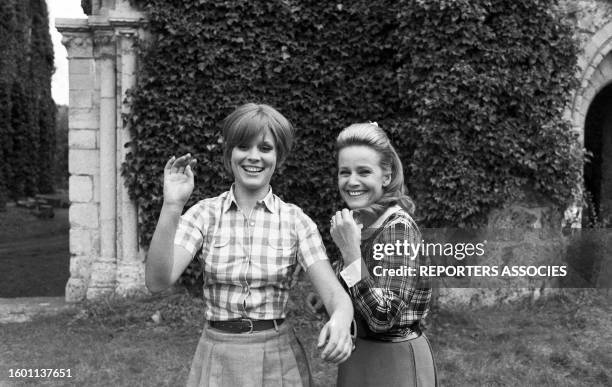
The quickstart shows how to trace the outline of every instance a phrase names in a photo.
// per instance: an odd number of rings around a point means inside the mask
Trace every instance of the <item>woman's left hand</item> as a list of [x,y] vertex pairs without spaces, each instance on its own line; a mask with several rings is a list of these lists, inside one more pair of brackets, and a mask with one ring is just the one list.
[[338,211],[331,219],[331,228],[330,233],[335,243],[341,252],[345,265],[348,265],[360,258],[361,253],[360,251],[361,231],[362,225],[358,225],[353,218],[353,210],[343,209],[342,211]]
[[348,359],[353,349],[353,342],[350,333],[350,321],[346,322],[343,318],[340,318],[336,315],[332,315],[330,319],[323,327],[319,335],[317,347],[320,348],[325,345],[320,357],[324,360],[337,364],[341,363]]

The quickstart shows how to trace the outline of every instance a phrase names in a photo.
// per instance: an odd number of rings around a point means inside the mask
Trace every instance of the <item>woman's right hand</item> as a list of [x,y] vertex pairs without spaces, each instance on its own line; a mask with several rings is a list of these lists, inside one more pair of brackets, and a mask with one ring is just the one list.
[[353,217],[353,211],[345,208],[341,211],[339,211],[331,218],[331,224],[330,233],[334,242],[341,252],[345,267],[349,265],[354,261],[361,258],[360,246],[362,224],[357,224]]
[[198,161],[188,153],[178,158],[174,156],[167,161],[164,170],[164,187],[163,192],[165,205],[173,205],[183,207],[187,202],[194,188],[194,175],[192,169]]

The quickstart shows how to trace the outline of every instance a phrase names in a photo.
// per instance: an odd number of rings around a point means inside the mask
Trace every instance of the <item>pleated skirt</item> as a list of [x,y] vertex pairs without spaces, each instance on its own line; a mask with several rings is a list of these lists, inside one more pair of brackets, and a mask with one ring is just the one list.
[[399,342],[386,342],[357,338],[355,349],[347,361],[339,365],[337,387],[377,387],[381,386],[398,387],[432,387],[437,386],[437,378],[434,360],[430,344],[425,335],[421,335],[415,339]]
[[298,340],[289,324],[286,322],[280,326],[278,331],[273,329],[258,332],[237,334],[228,333],[205,326],[197,347],[192,363],[187,383],[188,387],[205,387],[230,386],[234,387],[303,386],[312,386],[312,379],[304,348]]

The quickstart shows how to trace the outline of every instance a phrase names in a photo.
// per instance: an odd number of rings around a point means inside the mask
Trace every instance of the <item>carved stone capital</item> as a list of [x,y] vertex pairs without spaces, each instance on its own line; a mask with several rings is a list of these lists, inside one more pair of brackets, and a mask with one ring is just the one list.
[[105,31],[101,32],[95,32],[93,40],[94,48],[94,57],[99,58],[109,57],[114,58],[116,54],[116,36],[113,31]]
[[68,33],[64,32],[61,43],[67,48],[68,57],[72,58],[77,57],[92,57],[92,52],[93,44],[91,34],[87,33]]
[[118,28],[117,30],[117,34],[123,39],[136,39],[138,35],[138,30],[134,28]]
[[138,38],[138,32],[134,29],[120,29],[117,30],[119,42],[119,47],[121,51],[121,55],[131,55],[135,52],[134,43]]

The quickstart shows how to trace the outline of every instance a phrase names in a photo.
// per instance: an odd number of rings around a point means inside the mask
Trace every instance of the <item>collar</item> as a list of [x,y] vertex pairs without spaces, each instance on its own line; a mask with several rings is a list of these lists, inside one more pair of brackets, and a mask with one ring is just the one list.
[[382,226],[383,223],[392,215],[402,209],[399,205],[395,205],[386,209],[384,213],[372,224],[367,228],[362,230],[361,235],[361,239],[363,240],[367,239],[372,236],[373,233]]
[[[277,204],[278,204],[272,191],[271,186],[268,192],[265,197],[257,202],[257,204],[262,204],[272,213],[277,213]],[[238,204],[236,200],[234,192],[235,186],[236,185],[232,184],[223,203],[222,211],[225,213],[231,208],[233,203],[238,209]]]

